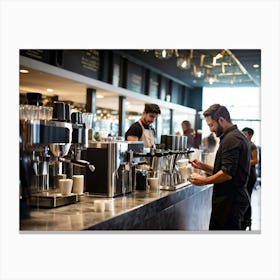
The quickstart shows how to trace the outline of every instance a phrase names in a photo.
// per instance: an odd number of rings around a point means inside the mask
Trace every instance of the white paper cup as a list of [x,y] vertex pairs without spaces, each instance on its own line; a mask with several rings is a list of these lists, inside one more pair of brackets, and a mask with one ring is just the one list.
[[109,200],[105,201],[105,211],[112,211],[113,209],[113,200]]
[[186,159],[179,159],[181,160],[177,160],[177,165],[180,167],[186,167],[188,163],[188,160]]
[[147,172],[146,187],[146,191],[158,191],[160,189],[160,185],[161,173],[160,171],[149,171]]
[[192,168],[191,165],[188,165],[188,166],[181,168],[180,166],[179,171],[180,173],[184,179],[188,179],[190,176],[192,172]]
[[74,175],[72,176],[73,182],[73,191],[71,192],[78,194],[83,194],[84,190],[84,175]]
[[94,210],[97,212],[104,212],[105,208],[105,202],[102,200],[95,200],[94,203]]
[[148,183],[150,187],[151,191],[158,191],[159,189],[159,178],[157,177],[150,177],[152,178],[148,178]]
[[55,187],[58,188],[59,188],[59,179],[66,179],[67,178],[66,174],[57,174],[55,177]]
[[59,184],[59,188],[62,195],[70,195],[72,191],[73,180],[71,179],[59,179],[58,184]]

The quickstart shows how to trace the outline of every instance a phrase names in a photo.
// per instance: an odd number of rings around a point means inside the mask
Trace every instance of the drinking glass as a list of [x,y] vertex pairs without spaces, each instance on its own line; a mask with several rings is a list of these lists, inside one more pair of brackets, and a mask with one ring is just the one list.
[[82,116],[82,120],[85,125],[86,128],[88,129],[92,128],[93,114],[94,113],[83,113]]

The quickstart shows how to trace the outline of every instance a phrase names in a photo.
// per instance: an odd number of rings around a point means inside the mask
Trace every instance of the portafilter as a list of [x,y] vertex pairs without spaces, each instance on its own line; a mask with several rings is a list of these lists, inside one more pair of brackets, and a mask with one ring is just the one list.
[[71,143],[51,143],[53,144],[49,144],[50,149],[52,153],[55,157],[62,157],[67,155],[71,146]]

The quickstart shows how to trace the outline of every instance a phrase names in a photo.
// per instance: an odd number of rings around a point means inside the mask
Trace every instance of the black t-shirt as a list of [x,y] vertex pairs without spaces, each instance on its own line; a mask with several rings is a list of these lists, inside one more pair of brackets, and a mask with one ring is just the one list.
[[213,194],[218,195],[226,195],[239,188],[246,188],[250,167],[250,149],[249,142],[241,131],[234,125],[225,132],[220,138],[220,143],[216,155],[213,173],[214,174],[220,170],[222,170],[228,175],[232,176],[232,179],[221,183],[214,184]]
[[[138,121],[131,125],[131,126],[127,131],[125,134],[125,140],[127,140],[127,137],[130,136],[135,136],[139,138],[137,139],[140,139],[142,135],[142,128]],[[142,124],[145,129],[150,129],[150,127],[153,131],[155,136],[155,132],[154,128],[149,125],[145,125],[142,121]]]

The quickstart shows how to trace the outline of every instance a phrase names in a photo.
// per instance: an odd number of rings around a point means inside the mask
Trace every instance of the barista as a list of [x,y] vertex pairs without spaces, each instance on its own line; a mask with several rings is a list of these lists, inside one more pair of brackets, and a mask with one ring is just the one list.
[[144,110],[141,117],[138,121],[131,125],[131,126],[127,131],[125,134],[125,139],[129,141],[143,141],[144,143],[144,147],[146,148],[150,148],[155,146],[155,131],[151,124],[155,121],[157,117],[161,112],[159,106],[156,104],[145,104]]

